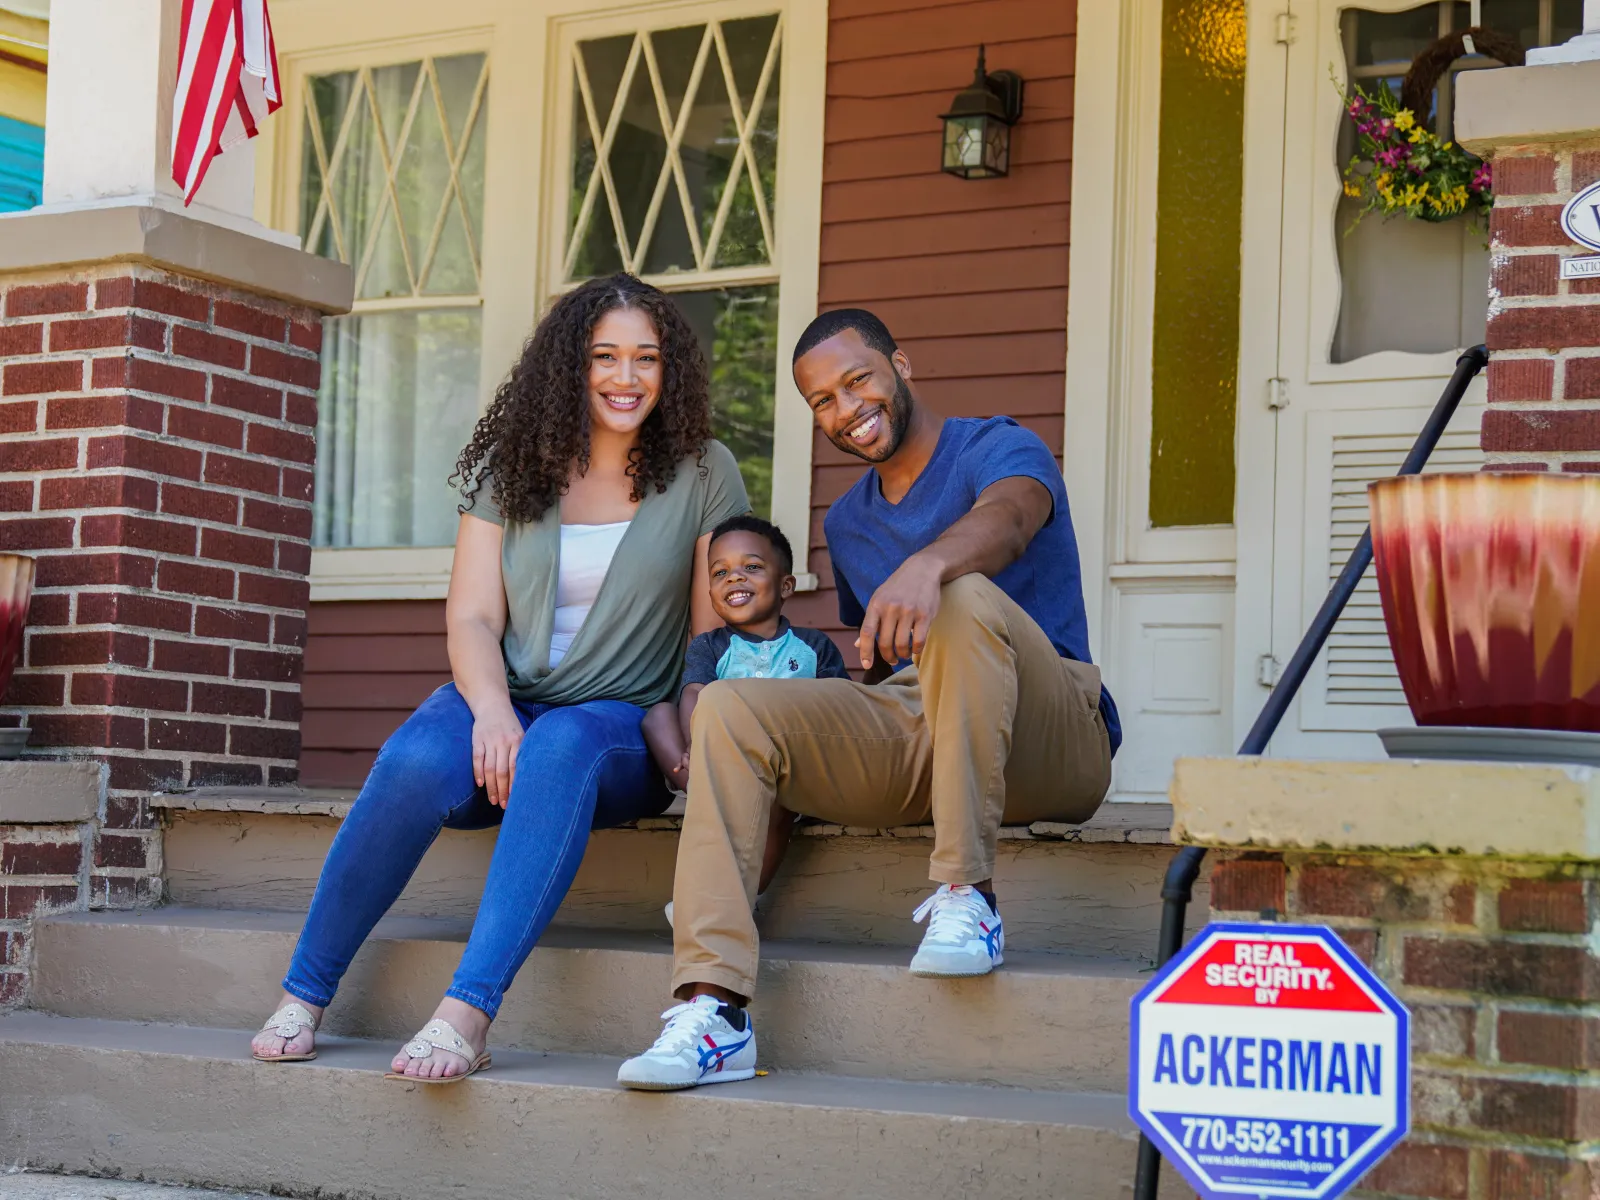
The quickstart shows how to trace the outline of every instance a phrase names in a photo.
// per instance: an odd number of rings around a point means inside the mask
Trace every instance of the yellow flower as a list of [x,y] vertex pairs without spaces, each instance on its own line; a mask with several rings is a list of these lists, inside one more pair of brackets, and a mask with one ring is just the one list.
[[1398,112],[1393,119],[1394,127],[1403,132],[1412,129],[1415,124],[1414,114],[1408,109],[1403,109]]
[[1356,184],[1348,180],[1343,183],[1343,191],[1345,196],[1352,198],[1359,198],[1362,194],[1361,188]]
[[1417,126],[1412,129],[1408,141],[1413,144],[1421,143],[1429,135],[1423,126]]

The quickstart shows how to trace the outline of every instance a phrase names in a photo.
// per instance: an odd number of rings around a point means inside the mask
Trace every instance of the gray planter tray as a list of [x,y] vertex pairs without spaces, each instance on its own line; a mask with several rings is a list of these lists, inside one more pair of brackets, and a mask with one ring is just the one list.
[[1600,766],[1600,733],[1526,729],[1452,726],[1426,727],[1396,727],[1378,730],[1378,734],[1390,758],[1434,759],[1489,762],[1553,763]]
[[20,756],[28,741],[30,730],[26,728],[0,728],[0,760],[14,759]]

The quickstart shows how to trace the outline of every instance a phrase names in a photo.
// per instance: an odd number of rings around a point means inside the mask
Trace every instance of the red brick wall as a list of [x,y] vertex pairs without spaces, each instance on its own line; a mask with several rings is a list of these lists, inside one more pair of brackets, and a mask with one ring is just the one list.
[[1591,936],[1600,910],[1600,865],[1304,854],[1246,854],[1217,864],[1210,883],[1214,918],[1256,920],[1264,911],[1287,922],[1329,924],[1396,991],[1412,1013],[1412,1135],[1363,1180],[1358,1195],[1463,1200],[1582,1200],[1600,1194],[1600,1173],[1590,1155],[1600,1128],[1600,968]]
[[[94,872],[95,894],[87,894],[90,876],[86,843],[92,841],[92,831],[80,824],[0,825],[0,1008],[23,1003],[27,994],[31,918],[44,912],[78,909],[92,903],[96,907],[127,906],[112,902],[113,877],[105,870]],[[151,899],[155,895],[152,877],[147,872],[124,897],[120,880],[116,887],[118,902],[133,903],[133,891]],[[104,849],[109,859],[116,859],[126,847],[119,847],[116,838],[110,835]],[[141,867],[146,865],[143,846],[134,846]]]
[[[35,555],[38,569],[21,664],[0,704],[0,724],[30,727],[29,753],[96,759],[108,765],[107,786],[98,818],[76,831],[0,830],[0,852],[19,874],[46,863],[64,867],[75,836],[86,855],[81,903],[119,907],[158,895],[159,845],[146,801],[151,791],[171,787],[289,782],[298,774],[301,655],[306,635],[315,394],[319,379],[320,318],[313,312],[149,269],[123,267],[0,281],[0,549]],[[61,904],[70,889],[63,883],[39,887],[38,903]],[[23,918],[21,893],[9,890],[5,919]]]
[[1600,178],[1600,144],[1556,147],[1525,147],[1501,152],[1493,160],[1497,198],[1491,221],[1492,267],[1488,335],[1491,360],[1488,370],[1490,408],[1484,417],[1482,440],[1492,466],[1577,472],[1600,472],[1600,280],[1560,280],[1560,263],[1566,257],[1590,252],[1568,241],[1559,224],[1560,210],[1575,192]]
[[[920,397],[944,415],[1010,415],[1036,431],[1059,456],[1063,439],[1076,0],[830,0],[819,308],[867,307],[883,318],[911,359]],[[1024,115],[1013,131],[1011,172],[1004,180],[962,181],[941,172],[942,114],[955,94],[971,82],[979,40],[986,43],[988,68],[1017,70],[1025,79]],[[821,524],[824,512],[860,474],[864,465],[815,436],[810,557],[824,590],[798,598],[789,611],[796,622],[838,631],[838,616]]]

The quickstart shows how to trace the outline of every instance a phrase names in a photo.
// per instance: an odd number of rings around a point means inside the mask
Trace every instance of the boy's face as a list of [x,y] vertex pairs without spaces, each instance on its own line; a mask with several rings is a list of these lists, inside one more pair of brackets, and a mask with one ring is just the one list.
[[752,531],[736,530],[716,539],[710,547],[710,590],[714,610],[727,626],[742,627],[759,623],[776,615],[793,592],[796,582],[794,575],[780,574],[781,565],[768,540]]

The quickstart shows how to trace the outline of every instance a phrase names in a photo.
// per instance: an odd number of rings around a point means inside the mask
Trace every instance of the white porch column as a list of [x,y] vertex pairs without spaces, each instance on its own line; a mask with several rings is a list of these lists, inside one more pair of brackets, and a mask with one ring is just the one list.
[[1583,32],[1562,45],[1529,50],[1526,57],[1527,65],[1535,65],[1600,60],[1600,0],[1584,0],[1583,15]]
[[237,145],[213,159],[204,184],[187,210],[172,176],[170,147],[174,89],[177,72],[182,0],[54,0],[51,13],[50,60],[46,108],[47,129],[42,211],[139,205],[154,206],[295,247],[299,239],[269,229],[254,220],[255,146]]

